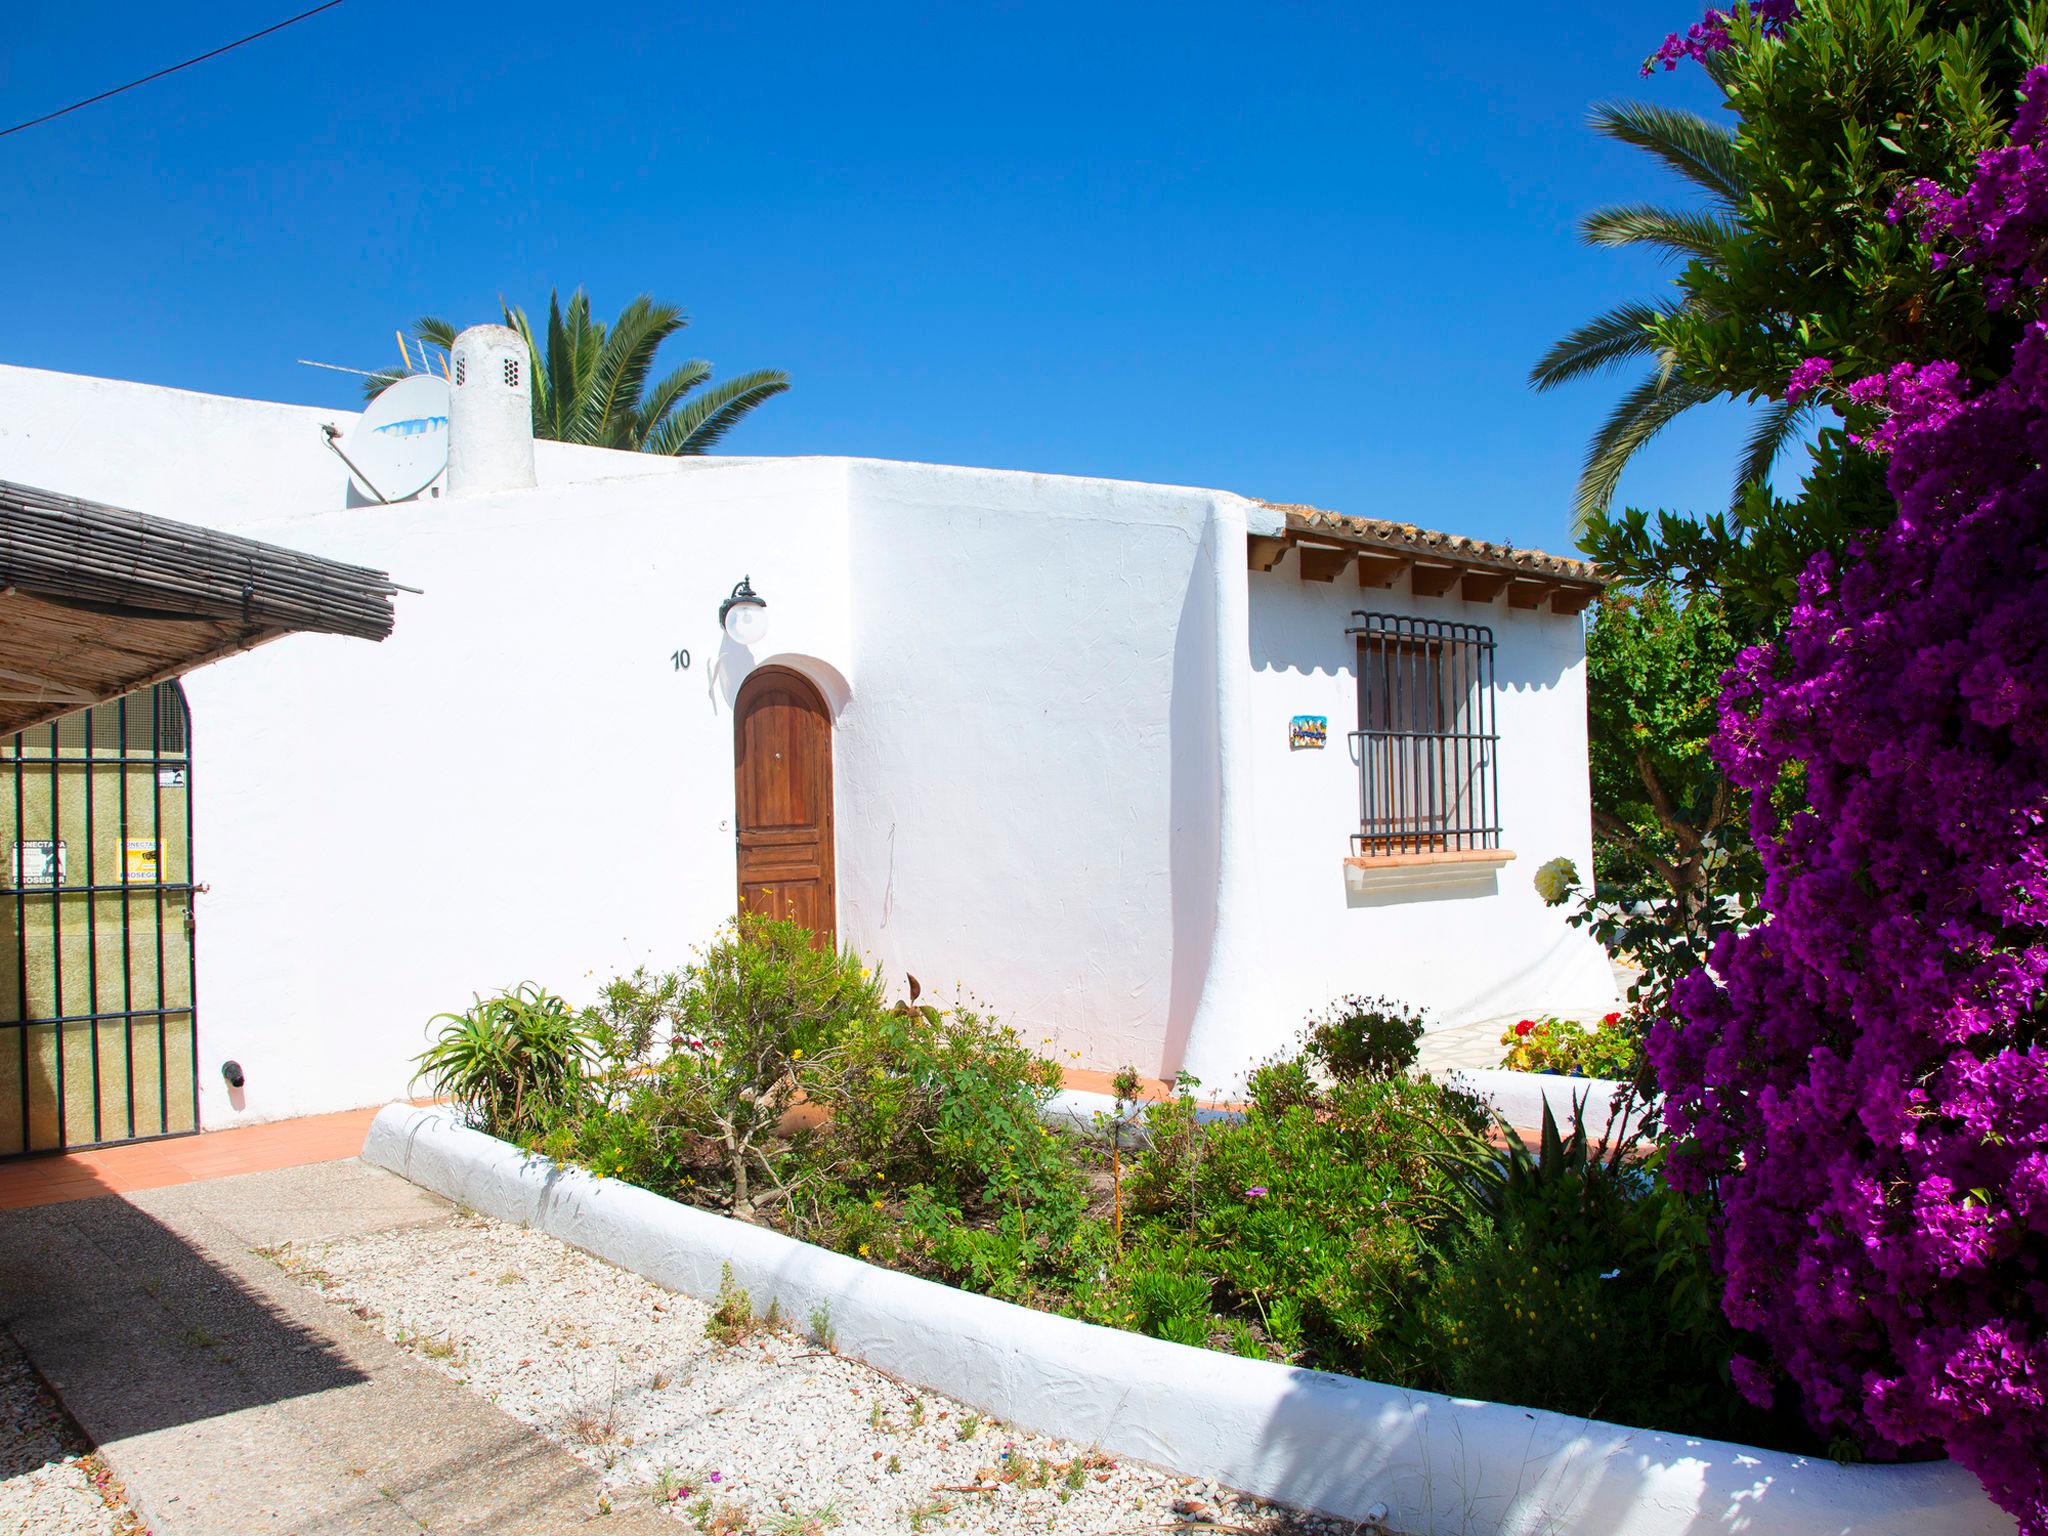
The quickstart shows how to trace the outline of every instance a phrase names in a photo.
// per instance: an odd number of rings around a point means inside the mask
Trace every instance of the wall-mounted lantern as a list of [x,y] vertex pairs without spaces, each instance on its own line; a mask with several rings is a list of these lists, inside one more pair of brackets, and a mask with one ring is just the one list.
[[743,577],[720,606],[719,619],[726,635],[736,644],[751,648],[764,637],[768,626],[765,601],[751,588],[750,577]]

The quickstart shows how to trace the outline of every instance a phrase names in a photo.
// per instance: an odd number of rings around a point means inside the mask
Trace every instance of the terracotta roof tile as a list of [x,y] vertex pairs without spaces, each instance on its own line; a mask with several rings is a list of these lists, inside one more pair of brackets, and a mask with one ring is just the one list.
[[1522,571],[1559,581],[1602,586],[1606,578],[1592,562],[1425,529],[1408,523],[1349,515],[1304,505],[1261,501],[1261,505],[1285,514],[1290,530],[1303,533],[1322,532],[1385,550],[1453,563]]

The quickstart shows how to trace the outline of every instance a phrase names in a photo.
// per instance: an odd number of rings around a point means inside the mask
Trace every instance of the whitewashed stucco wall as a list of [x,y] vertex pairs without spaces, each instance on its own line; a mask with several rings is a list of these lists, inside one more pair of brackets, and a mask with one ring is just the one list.
[[[425,594],[401,597],[396,633],[382,645],[299,636],[192,675],[196,865],[211,890],[199,899],[199,954],[203,1119],[210,1126],[366,1103],[402,1090],[431,1013],[464,1005],[471,993],[532,979],[584,1001],[601,979],[639,963],[676,965],[731,913],[734,897],[731,696],[748,667],[786,653],[847,656],[843,465],[820,459],[613,481],[601,496],[572,487],[330,513],[253,530],[290,546],[388,569]],[[718,601],[744,572],[770,600],[775,621],[761,657],[730,647],[717,627]],[[217,1073],[227,1056],[245,1065],[249,1086],[231,1101]],[[693,664],[678,672],[670,657],[686,646]]]
[[[1584,650],[1580,618],[1508,609],[1504,597],[1485,603],[1411,596],[1405,576],[1391,589],[1361,589],[1348,572],[1330,584],[1302,581],[1288,558],[1275,572],[1251,574],[1251,706],[1259,878],[1268,933],[1286,940],[1268,981],[1274,1005],[1293,1022],[1343,992],[1383,993],[1421,1005],[1440,1023],[1453,1024],[1514,1009],[1573,1011],[1614,1006],[1616,989],[1603,953],[1537,898],[1530,879],[1540,863],[1563,854],[1590,870],[1590,810],[1585,741]],[[1355,641],[1345,633],[1355,609],[1485,625],[1494,633],[1501,846],[1518,856],[1491,875],[1449,868],[1441,880],[1348,894],[1341,864],[1358,824],[1359,769],[1347,736],[1358,724]],[[1322,750],[1292,750],[1287,727],[1297,713],[1328,717],[1328,745]]]
[[[401,1093],[431,1014],[528,978],[582,999],[615,970],[679,963],[732,913],[734,886],[731,700],[750,666],[783,661],[817,680],[835,715],[839,932],[901,983],[906,970],[939,992],[962,987],[1070,1061],[1168,1074],[1186,1063],[1220,1087],[1288,1037],[1306,1010],[1345,990],[1388,990],[1457,1020],[1512,1006],[1587,1007],[1612,997],[1604,966],[1528,889],[1533,865],[1561,851],[1587,861],[1581,651],[1576,621],[1489,610],[1498,635],[1505,841],[1521,855],[1493,889],[1362,906],[1346,896],[1340,864],[1356,820],[1355,775],[1342,740],[1356,710],[1345,624],[1358,589],[1245,573],[1245,530],[1269,531],[1273,513],[1222,491],[841,459],[663,460],[541,443],[536,490],[350,507],[344,473],[316,429],[343,414],[0,367],[0,477],[207,523],[381,569],[413,587],[385,644],[299,636],[192,675],[201,1048],[202,1116],[209,1126],[364,1104]],[[772,626],[758,656],[733,648],[717,629],[717,603],[744,573],[768,600]],[[1285,725],[1294,712],[1330,716],[1330,749],[1290,754]],[[217,1073],[228,1056],[243,1062],[249,1084],[230,1098]]]
[[1188,799],[1175,765],[1199,760],[1213,734],[1213,669],[1181,644],[1188,607],[1206,602],[1206,531],[1217,493],[1115,482],[859,462],[850,468],[852,620],[861,681],[838,738],[840,898],[843,936],[880,960],[897,986],[907,969],[929,987],[966,987],[1038,1041],[1048,1037],[1092,1067],[1131,1061],[1158,1071],[1172,1019],[1192,1012],[1207,935],[1176,924],[1176,913],[1205,899],[1214,868],[1187,857],[1212,837],[1213,800]]
[[[0,365],[0,478],[232,532],[246,531],[255,524],[364,501],[351,490],[347,468],[326,444],[320,425],[332,422],[346,435],[359,412],[212,395],[145,384]],[[685,462],[546,442],[536,444],[536,471],[542,487],[603,478],[678,472]]]

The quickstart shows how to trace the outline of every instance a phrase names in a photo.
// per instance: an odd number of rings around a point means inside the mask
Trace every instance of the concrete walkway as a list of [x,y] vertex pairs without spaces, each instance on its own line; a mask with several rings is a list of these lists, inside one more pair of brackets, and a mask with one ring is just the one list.
[[467,1536],[674,1535],[676,1522],[652,1509],[599,1515],[597,1478],[562,1450],[292,1281],[252,1249],[405,1227],[445,1217],[446,1202],[352,1159],[0,1213],[0,1319],[101,1452],[156,1536],[334,1536],[467,1532]]

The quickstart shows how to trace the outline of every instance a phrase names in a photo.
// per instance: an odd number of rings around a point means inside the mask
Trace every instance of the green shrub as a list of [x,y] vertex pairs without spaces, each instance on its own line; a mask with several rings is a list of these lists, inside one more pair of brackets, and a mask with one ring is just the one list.
[[488,998],[477,997],[469,1011],[437,1015],[433,1022],[443,1026],[429,1047],[417,1057],[416,1083],[424,1080],[434,1096],[452,1099],[470,1123],[492,1135],[521,1143],[533,1138],[558,1115],[573,1109],[586,1091],[592,1044],[584,1023],[561,998],[527,982]]
[[1451,1242],[1416,1308],[1415,1385],[1573,1414],[1738,1439],[1772,1438],[1759,1415],[1749,1410],[1725,1378],[1735,1341],[1720,1311],[1707,1250],[1704,1213],[1685,1197],[1639,1173],[1616,1175],[1593,1165],[1562,1178],[1523,1185]]
[[628,975],[612,979],[601,988],[596,1003],[583,1011],[582,1024],[591,1042],[599,1098],[607,1105],[615,1104],[634,1078],[646,1070],[658,1046],[671,1044],[681,1027],[681,1000],[686,978],[678,971],[655,973],[642,966]]
[[1592,1027],[1547,1016],[1520,1020],[1501,1035],[1501,1043],[1509,1048],[1501,1064],[1505,1069],[1630,1082],[1642,1069],[1641,1030],[1621,1013],[1608,1013]]
[[[1041,1119],[1061,1072],[978,1007],[905,1001],[888,1007],[855,956],[818,950],[794,924],[747,917],[680,972],[621,977],[580,1017],[539,989],[524,988],[447,1021],[431,1073],[498,1133],[706,1208],[729,1211],[874,1262],[1035,1307],[1196,1346],[1657,1427],[1757,1439],[1760,1427],[1725,1379],[1732,1347],[1708,1253],[1704,1208],[1672,1193],[1615,1127],[1598,1155],[1579,1112],[1565,1134],[1548,1115],[1537,1151],[1508,1140],[1472,1096],[1407,1074],[1421,1020],[1394,1004],[1346,998],[1309,1024],[1301,1053],[1258,1068],[1241,1118],[1201,1109],[1186,1076],[1171,1099],[1138,1108],[1141,1147],[1129,1156],[1110,1150],[1136,1086],[1125,1076],[1119,1106],[1091,1139],[1054,1133]],[[712,1329],[734,1339],[763,1324],[728,1279]]]
[[1311,1017],[1304,1037],[1310,1056],[1338,1081],[1385,1079],[1403,1073],[1415,1063],[1425,1026],[1421,1014],[1407,1005],[1385,998],[1366,998],[1351,994],[1329,1005],[1321,1014]]
[[1250,1106],[1241,1122],[1203,1121],[1188,1093],[1147,1112],[1151,1144],[1133,1172],[1133,1205],[1141,1217],[1129,1230],[1129,1257],[1121,1275],[1142,1328],[1176,1338],[1194,1334],[1193,1285],[1166,1288],[1160,1273],[1205,1274],[1203,1336],[1264,1340],[1268,1354],[1326,1368],[1401,1380],[1403,1297],[1420,1286],[1430,1263],[1434,1238],[1459,1212],[1457,1164],[1443,1153],[1479,1147],[1480,1108],[1469,1098],[1428,1082],[1353,1077],[1301,1099],[1298,1074],[1270,1070],[1262,1082],[1282,1090]]
[[[802,1097],[807,1066],[832,1050],[844,1034],[879,1011],[879,989],[854,954],[814,948],[810,932],[791,922],[744,914],[693,962],[668,977],[639,972],[609,986],[598,1010],[608,1037],[619,1045],[615,1096],[543,1142],[543,1151],[751,1221],[787,1204],[815,1171],[799,1154],[805,1138],[777,1134],[786,1116]],[[656,1048],[652,1063],[635,1064],[630,1052],[645,1041]],[[657,1039],[664,1024],[671,1031],[665,1045]]]
[[790,1215],[793,1230],[906,1268],[1016,1299],[1036,1298],[1101,1254],[1104,1236],[1089,1219],[1090,1193],[1077,1146],[1046,1127],[1041,1112],[1061,1081],[1058,1066],[1028,1050],[1011,1030],[972,1007],[904,1003],[858,1020],[803,1073],[806,1095],[829,1116],[798,1154],[820,1179],[816,1193]]
[[924,1185],[953,1202],[987,1200],[1061,1162],[1040,1112],[1061,1083],[1057,1065],[1030,1052],[1009,1028],[966,1005],[949,1009],[905,1004],[853,1018],[830,1051],[819,1056],[803,1073],[806,1095],[830,1115],[819,1135],[819,1155],[849,1184]]

